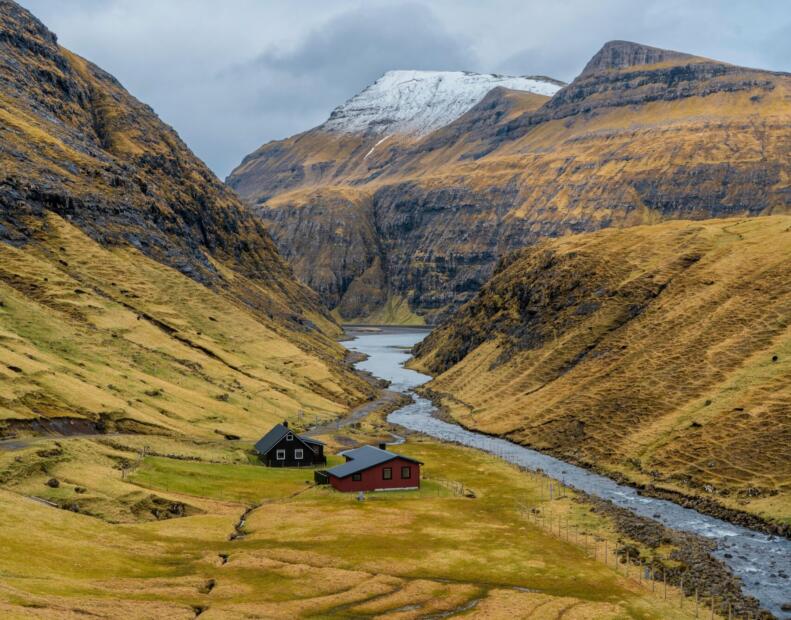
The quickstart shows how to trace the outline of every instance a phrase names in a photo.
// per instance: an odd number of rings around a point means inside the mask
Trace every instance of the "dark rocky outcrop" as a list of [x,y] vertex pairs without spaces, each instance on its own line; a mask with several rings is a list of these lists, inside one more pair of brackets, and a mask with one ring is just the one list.
[[383,258],[371,201],[366,195],[357,195],[353,192],[338,193],[318,191],[305,202],[291,205],[287,202],[277,209],[259,209],[258,213],[267,222],[270,233],[282,249],[282,253],[302,279],[332,308],[350,303],[343,299],[353,282],[360,280],[358,286],[365,284],[365,298],[355,303],[355,308],[365,309],[366,304],[380,304],[385,290],[384,275],[381,268]]
[[657,48],[627,41],[616,40],[608,42],[592,57],[583,70],[582,76],[609,70],[614,70],[641,65],[652,65],[667,62],[682,62],[692,60],[694,56],[679,52]]

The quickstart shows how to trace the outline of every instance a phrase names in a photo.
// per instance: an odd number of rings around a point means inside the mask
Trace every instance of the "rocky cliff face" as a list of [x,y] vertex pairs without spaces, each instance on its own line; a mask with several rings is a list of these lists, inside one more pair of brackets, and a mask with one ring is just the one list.
[[[606,43],[579,77],[549,98],[497,88],[460,118],[424,136],[374,137],[350,142],[350,135],[315,131],[263,147],[233,173],[228,182],[258,209],[278,245],[287,255],[304,257],[295,272],[304,282],[313,279],[307,261],[322,270],[321,296],[347,320],[363,319],[370,309],[343,298],[347,290],[365,274],[354,291],[369,290],[371,299],[405,298],[414,312],[433,323],[467,300],[487,280],[501,255],[547,237],[679,218],[694,219],[789,212],[790,204],[791,76],[755,70],[626,42]],[[344,212],[334,201],[338,194],[353,196],[353,205],[365,205],[365,229],[376,233],[353,247],[359,206]],[[308,234],[325,212],[333,215],[335,238]],[[375,260],[377,277],[370,278]]]
[[428,386],[460,422],[649,486],[690,497],[699,508],[720,505],[786,520],[791,467],[788,460],[791,356],[791,216],[772,216],[700,222],[672,222],[578,235],[542,242],[510,256],[475,298],[417,346],[417,367],[437,376]]
[[59,47],[54,36],[42,24],[12,2],[3,2],[0,30],[4,138],[2,142],[4,239],[22,242],[28,238],[44,210],[54,212],[77,223],[94,238],[105,243],[127,243],[197,279],[208,282],[217,276],[209,257],[228,259],[250,274],[266,278],[287,274],[262,228],[170,129],[160,122],[152,110],[129,95],[114,78],[97,67]]
[[617,41],[609,41],[587,64],[583,70],[581,77],[603,72],[644,65],[656,65],[664,62],[675,64],[693,61],[696,57],[684,53],[637,44],[627,41]]
[[[180,376],[187,368],[204,381],[198,391],[220,394],[232,377],[239,383],[263,381],[261,394],[281,394],[274,388],[287,389],[295,399],[285,412],[318,397],[327,409],[341,408],[368,391],[341,363],[342,351],[332,338],[338,331],[313,291],[297,283],[257,217],[191,153],[174,131],[102,69],[58,46],[55,35],[15,2],[0,1],[0,275],[0,367],[14,367],[10,389],[0,392],[0,421],[71,414],[97,422],[111,401],[126,409],[116,393],[101,399],[82,395],[109,388],[97,377],[108,369],[138,363],[126,376],[139,375],[131,391],[155,377]],[[226,317],[247,329],[247,337],[270,345],[267,353],[254,353],[222,324]],[[263,360],[277,352],[289,352],[313,370],[294,371]],[[112,357],[86,371],[74,366],[99,352]],[[174,425],[142,405],[135,415],[157,424]],[[68,368],[67,378],[51,383],[34,375],[55,375]],[[27,355],[38,361],[31,372],[17,358]],[[63,333],[61,348],[47,339],[53,330]],[[190,416],[203,406],[194,405],[184,404]],[[273,400],[260,406],[274,414]],[[74,390],[76,380],[92,386]],[[239,413],[240,407],[228,409],[231,418]],[[259,432],[253,422],[244,433]]]

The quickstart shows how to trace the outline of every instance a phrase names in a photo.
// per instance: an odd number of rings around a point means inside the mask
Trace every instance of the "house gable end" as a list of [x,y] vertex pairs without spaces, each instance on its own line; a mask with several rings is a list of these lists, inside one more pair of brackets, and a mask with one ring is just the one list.
[[269,451],[270,452],[274,449],[282,449],[288,447],[298,447],[307,450],[314,454],[316,451],[310,444],[302,440],[301,436],[292,433],[292,440],[288,441],[286,433],[280,439]]
[[256,451],[261,455],[265,455],[269,453],[286,435],[290,431],[284,426],[280,424],[275,426],[263,437],[255,444]]
[[310,438],[303,438],[295,433],[284,424],[277,424],[255,444],[255,449],[259,455],[264,456],[268,454],[282,441],[290,434],[294,440],[298,441],[305,449],[309,449],[315,453],[319,452],[318,447],[325,445],[321,441]]

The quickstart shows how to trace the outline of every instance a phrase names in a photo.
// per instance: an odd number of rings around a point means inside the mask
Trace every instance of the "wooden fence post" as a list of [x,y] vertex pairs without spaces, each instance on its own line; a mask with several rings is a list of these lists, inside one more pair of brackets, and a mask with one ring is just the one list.
[[684,597],[684,578],[682,574],[680,581],[680,608],[683,609]]

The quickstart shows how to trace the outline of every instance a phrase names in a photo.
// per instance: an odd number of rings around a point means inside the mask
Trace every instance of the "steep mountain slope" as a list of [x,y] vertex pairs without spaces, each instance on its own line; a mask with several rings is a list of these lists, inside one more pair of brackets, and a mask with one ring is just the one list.
[[548,78],[489,75],[464,72],[390,71],[370,86],[334,110],[327,121],[318,127],[285,140],[267,143],[251,154],[230,174],[226,182],[251,204],[261,204],[276,194],[293,188],[325,186],[330,181],[336,183],[373,174],[383,163],[380,155],[383,150],[400,145],[408,145],[437,129],[454,121],[480,102],[493,88],[504,87],[545,97],[556,92],[564,84]]
[[226,187],[191,153],[174,132],[98,67],[58,46],[55,35],[15,2],[1,1],[0,16],[0,435],[50,431],[87,432],[119,431],[256,437],[272,421],[304,410],[327,417],[368,395],[370,389],[345,368],[340,347],[332,340],[338,330],[311,290],[297,283],[262,226]]
[[413,312],[432,323],[471,297],[489,277],[502,254],[545,238],[615,226],[655,223],[662,220],[787,213],[791,204],[789,177],[791,142],[791,77],[787,74],[752,69],[622,41],[606,43],[576,80],[547,99],[496,89],[464,116],[419,139],[390,137],[378,144],[353,142],[350,135],[314,131],[263,147],[234,172],[228,181],[249,202],[256,205],[280,249],[288,258],[309,256],[322,274],[316,278],[295,261],[297,275],[312,286],[343,319],[364,319],[372,304],[405,300]]
[[435,330],[417,349],[417,366],[438,376],[429,385],[459,422],[646,484],[699,498],[699,506],[723,505],[787,522],[791,516],[791,283],[791,216],[697,222],[673,222],[579,235],[543,242],[509,257],[488,284],[445,325]]

